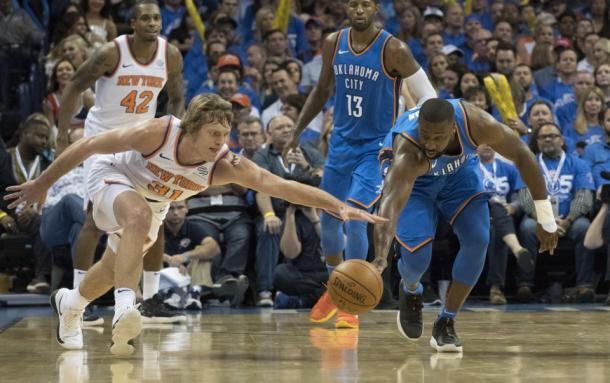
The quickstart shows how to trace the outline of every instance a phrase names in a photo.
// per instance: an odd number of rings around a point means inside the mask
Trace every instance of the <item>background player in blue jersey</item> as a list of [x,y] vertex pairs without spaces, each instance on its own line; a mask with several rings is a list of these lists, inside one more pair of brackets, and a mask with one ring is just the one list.
[[[365,209],[371,208],[378,198],[381,181],[377,156],[385,136],[394,123],[398,113],[401,79],[405,78],[409,91],[417,103],[437,95],[427,76],[417,63],[406,45],[375,25],[374,17],[378,10],[377,0],[347,0],[346,11],[351,27],[339,31],[328,36],[323,43],[323,62],[318,84],[310,94],[296,125],[294,139],[284,150],[284,157],[298,146],[300,134],[322,108],[331,94],[335,93],[333,130],[328,156],[325,164],[321,188],[341,200]],[[328,214],[321,214],[322,229],[321,242],[329,272],[342,261],[342,254],[345,249],[345,259],[366,259],[368,248],[366,224],[346,224],[347,245],[345,240],[343,223]],[[326,292],[311,311],[310,320],[319,323],[329,320],[338,310]],[[336,327],[358,327],[358,318],[343,312],[338,312]]]
[[514,161],[533,196],[539,225],[537,231],[541,251],[553,250],[557,242],[557,227],[543,178],[529,149],[508,127],[495,120],[492,116],[473,105],[457,100],[430,99],[421,108],[410,111],[401,116],[390,134],[391,148],[393,159],[384,183],[379,213],[389,219],[389,223],[378,226],[374,232],[376,257],[374,264],[382,271],[387,265],[387,255],[395,235],[401,245],[398,266],[402,278],[397,321],[400,334],[412,340],[420,338],[423,332],[422,311],[422,287],[420,279],[430,263],[432,244],[439,213],[450,222],[460,242],[460,250],[453,265],[453,280],[440,315],[435,322],[430,343],[437,351],[462,352],[462,346],[454,328],[454,318],[478,279],[483,267],[489,239],[489,211],[476,155],[476,147],[480,144],[487,144],[504,157]]

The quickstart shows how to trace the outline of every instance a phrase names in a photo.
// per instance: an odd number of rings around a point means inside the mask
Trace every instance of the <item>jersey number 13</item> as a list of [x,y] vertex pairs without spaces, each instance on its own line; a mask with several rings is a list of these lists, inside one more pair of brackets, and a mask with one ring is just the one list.
[[349,116],[356,117],[361,117],[362,115],[362,103],[363,97],[359,96],[346,95],[347,101],[347,112]]

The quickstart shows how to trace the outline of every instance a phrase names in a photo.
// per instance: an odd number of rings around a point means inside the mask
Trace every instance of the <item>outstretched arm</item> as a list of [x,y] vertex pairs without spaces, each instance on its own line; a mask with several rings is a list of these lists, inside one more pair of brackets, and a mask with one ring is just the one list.
[[80,95],[92,86],[96,80],[106,74],[112,72],[118,63],[119,57],[118,50],[114,42],[110,42],[95,51],[92,56],[85,61],[78,69],[66,86],[63,92],[59,110],[58,123],[57,150],[58,155],[68,146],[68,132],[71,119],[75,111]]
[[381,273],[387,265],[387,259],[391,244],[396,231],[397,220],[408,201],[417,177],[424,174],[428,171],[430,164],[428,160],[424,158],[422,152],[412,143],[401,137],[396,137],[393,146],[394,156],[383,186],[382,197],[380,203],[379,215],[388,219],[389,222],[375,226],[374,233],[375,259],[373,263]]
[[273,197],[283,199],[293,204],[309,206],[324,209],[346,220],[351,219],[361,220],[373,223],[385,222],[386,220],[361,210],[349,207],[344,203],[320,189],[296,182],[283,179],[257,166],[251,161],[242,157],[238,164],[233,165],[226,159],[220,160],[216,168],[213,180],[213,185],[218,185],[230,183],[235,183],[250,189],[267,194]]
[[549,250],[551,255],[557,243],[557,226],[550,202],[548,199],[545,181],[540,171],[534,155],[520,138],[507,126],[499,122],[486,112],[467,102],[463,102],[470,128],[472,137],[477,144],[489,144],[496,152],[514,162],[530,191],[534,201],[538,224],[545,230],[537,230],[537,234],[540,241],[540,253]]
[[94,154],[106,154],[123,152],[129,150],[134,150],[144,153],[149,153],[155,150],[162,142],[167,124],[167,118],[150,120],[147,124],[137,128],[127,129],[115,129],[104,133],[79,140],[78,145],[72,145],[61,154],[39,177],[25,183],[7,188],[7,191],[13,192],[5,197],[6,200],[15,200],[8,206],[12,208],[22,203],[32,204],[37,203],[41,210],[48,189],[62,176]]

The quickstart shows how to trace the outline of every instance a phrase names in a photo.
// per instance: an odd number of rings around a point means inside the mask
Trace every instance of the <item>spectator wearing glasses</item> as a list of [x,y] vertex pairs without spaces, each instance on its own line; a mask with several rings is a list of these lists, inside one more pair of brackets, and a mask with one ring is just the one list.
[[[584,238],[591,221],[586,217],[591,213],[593,205],[593,196],[594,186],[590,168],[586,163],[574,155],[566,152],[566,147],[559,127],[550,121],[540,125],[533,133],[530,147],[536,155],[538,163],[544,177],[558,227],[558,233],[561,238],[568,238],[576,244],[574,250],[577,292],[577,299],[582,302],[592,302],[594,298],[594,291],[592,287],[594,253],[584,247]],[[531,195],[528,189],[521,185],[516,187],[519,191],[519,200],[526,215],[520,226],[520,239],[525,248],[529,251],[535,261],[538,254],[538,241],[535,234],[537,226],[536,222],[532,217],[534,207]],[[531,301],[535,269],[529,270],[519,266],[517,276],[519,286],[518,295],[521,301],[527,302]]]

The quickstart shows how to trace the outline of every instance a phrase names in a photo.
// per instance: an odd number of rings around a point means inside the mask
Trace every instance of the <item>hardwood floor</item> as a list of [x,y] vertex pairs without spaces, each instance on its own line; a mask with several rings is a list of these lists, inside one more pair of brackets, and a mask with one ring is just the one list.
[[424,336],[416,343],[400,337],[396,328],[394,311],[375,312],[361,316],[361,330],[334,330],[332,321],[322,327],[309,325],[306,312],[241,311],[237,314],[190,315],[186,324],[148,326],[137,340],[135,354],[122,359],[109,354],[110,330],[108,316],[104,327],[84,330],[85,346],[81,351],[65,351],[55,341],[56,318],[52,317],[25,317],[0,334],[0,380],[22,382],[184,382],[199,381],[208,383],[221,382],[396,382],[407,383],[442,382],[536,382],[572,382],[601,383],[610,381],[610,333],[608,329],[609,313],[601,310],[525,312],[513,311],[470,311],[459,314],[456,329],[465,347],[462,355],[438,354],[428,346],[432,322],[437,314],[426,310]]

